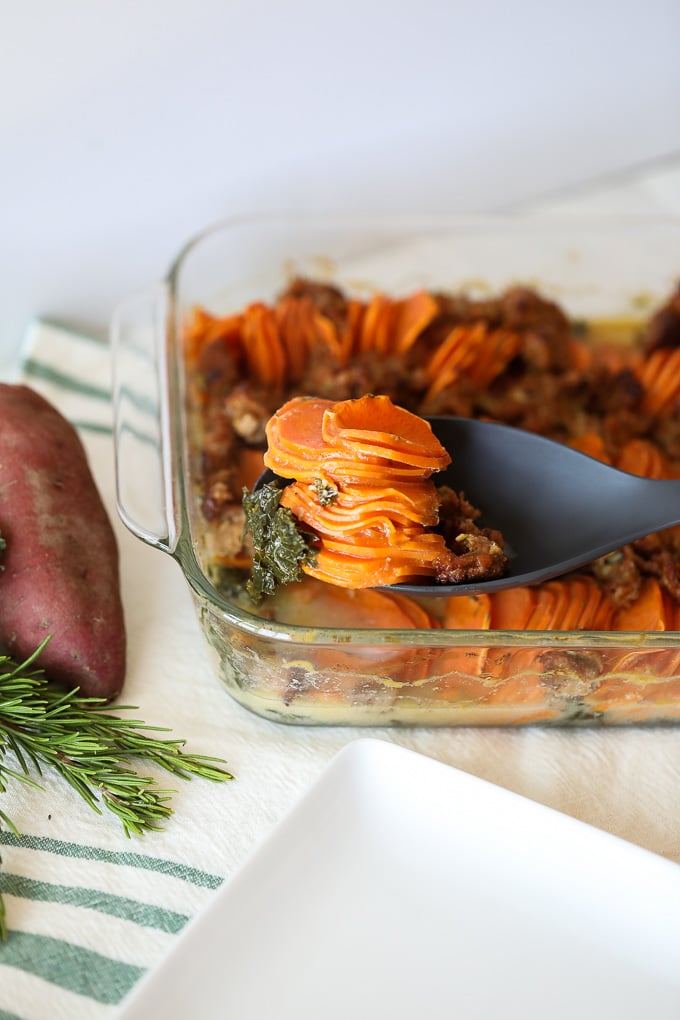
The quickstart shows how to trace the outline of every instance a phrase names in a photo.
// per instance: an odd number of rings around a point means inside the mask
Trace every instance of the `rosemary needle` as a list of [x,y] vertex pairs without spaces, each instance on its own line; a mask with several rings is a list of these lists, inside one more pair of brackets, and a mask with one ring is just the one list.
[[[137,719],[121,716],[108,710],[105,699],[80,696],[76,688],[67,692],[53,688],[45,674],[34,665],[42,646],[24,663],[18,664],[7,656],[0,655],[0,793],[5,792],[11,781],[19,781],[38,788],[39,784],[30,774],[42,776],[45,769],[53,770],[66,780],[91,808],[99,814],[105,809],[117,817],[127,836],[160,829],[164,820],[172,814],[170,802],[173,791],[159,788],[153,777],[138,774],[132,764],[136,761],[146,761],[173,775],[186,779],[198,777],[217,782],[233,779],[222,759],[184,753],[184,740],[151,735],[168,731],[165,727],[150,726]],[[7,938],[4,906],[0,894],[0,938]],[[0,808],[0,823],[19,835],[13,821]],[[116,712],[131,710],[131,706],[117,706]],[[9,753],[14,758],[13,767],[6,762]]]

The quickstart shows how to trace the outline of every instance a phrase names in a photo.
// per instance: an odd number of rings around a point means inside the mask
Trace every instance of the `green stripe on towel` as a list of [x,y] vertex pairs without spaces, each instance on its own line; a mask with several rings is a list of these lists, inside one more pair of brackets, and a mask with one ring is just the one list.
[[187,915],[124,897],[89,888],[61,885],[40,881],[9,873],[0,872],[0,892],[5,895],[9,895],[26,899],[63,904],[93,910],[125,920],[130,921],[142,927],[153,928],[169,934],[176,934],[181,930],[189,919]]
[[71,943],[46,936],[32,934],[20,931],[10,931],[8,940],[0,946],[0,961],[5,965],[12,966],[41,978],[69,991],[85,996],[104,1004],[118,1004],[145,972],[145,968],[121,962]]
[[61,372],[48,364],[30,358],[23,364],[23,369],[26,375],[32,376],[52,383],[66,390],[104,401],[110,402],[112,394],[110,388],[97,386],[70,375]]
[[102,435],[112,436],[113,432],[113,427],[93,422],[77,420],[71,419],[71,423],[78,431],[86,431]]
[[223,883],[222,877],[180,863],[130,852],[116,852],[85,845],[56,840],[49,837],[33,836],[19,836],[7,831],[0,831],[0,843],[9,846],[54,853],[67,857],[93,860],[158,872],[177,878],[203,888],[216,889]]

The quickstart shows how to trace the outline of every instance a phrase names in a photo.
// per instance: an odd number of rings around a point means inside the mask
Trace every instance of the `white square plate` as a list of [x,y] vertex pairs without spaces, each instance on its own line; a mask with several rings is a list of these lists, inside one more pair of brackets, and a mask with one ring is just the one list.
[[191,922],[166,961],[143,979],[122,1010],[125,1020],[162,1016],[166,1020],[237,1018],[241,1020],[329,1020],[352,1017],[424,1020],[514,1017],[521,1018],[678,1018],[680,1014],[680,869],[676,864],[578,821],[443,764],[382,740],[358,739],[341,751],[311,790],[197,919]]

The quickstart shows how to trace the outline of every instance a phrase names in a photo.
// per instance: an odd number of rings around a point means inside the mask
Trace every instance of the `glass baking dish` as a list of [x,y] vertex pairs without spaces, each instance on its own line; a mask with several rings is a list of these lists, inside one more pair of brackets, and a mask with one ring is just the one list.
[[413,219],[262,217],[229,221],[205,232],[183,247],[162,283],[120,305],[113,319],[115,428],[118,506],[123,521],[135,535],[175,558],[184,574],[220,680],[237,702],[268,719],[295,724],[413,725],[623,724],[672,722],[680,716],[680,635],[676,631],[630,632],[379,629],[362,626],[362,618],[337,620],[319,608],[312,619],[287,624],[264,618],[239,592],[219,586],[207,552],[198,481],[200,457],[183,353],[183,333],[188,316],[197,305],[216,315],[233,314],[249,302],[271,300],[294,275],[332,282],[354,293],[401,293],[420,288],[490,296],[515,283],[533,286],[578,320],[639,318],[666,300],[677,281],[680,223],[673,220],[580,221],[571,218]]

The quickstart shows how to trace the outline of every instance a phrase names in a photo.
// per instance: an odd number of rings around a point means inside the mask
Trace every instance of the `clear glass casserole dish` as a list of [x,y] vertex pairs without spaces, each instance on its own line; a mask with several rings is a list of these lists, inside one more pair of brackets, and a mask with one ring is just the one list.
[[489,296],[518,283],[536,288],[576,320],[622,322],[637,319],[667,299],[677,281],[680,223],[670,220],[584,221],[535,218],[424,220],[321,219],[279,216],[233,220],[205,232],[184,247],[161,284],[121,305],[113,320],[115,429],[119,513],[130,531],[176,559],[190,587],[202,630],[212,653],[217,674],[236,701],[268,719],[299,724],[405,725],[618,724],[671,722],[680,717],[680,635],[674,631],[527,631],[370,627],[359,613],[325,611],[322,598],[300,613],[292,586],[283,620],[265,617],[237,588],[222,585],[209,552],[200,494],[200,426],[184,354],[185,325],[196,306],[218,317],[234,313],[249,303],[270,301],[295,275],[330,282],[354,293],[404,293],[415,288]]

